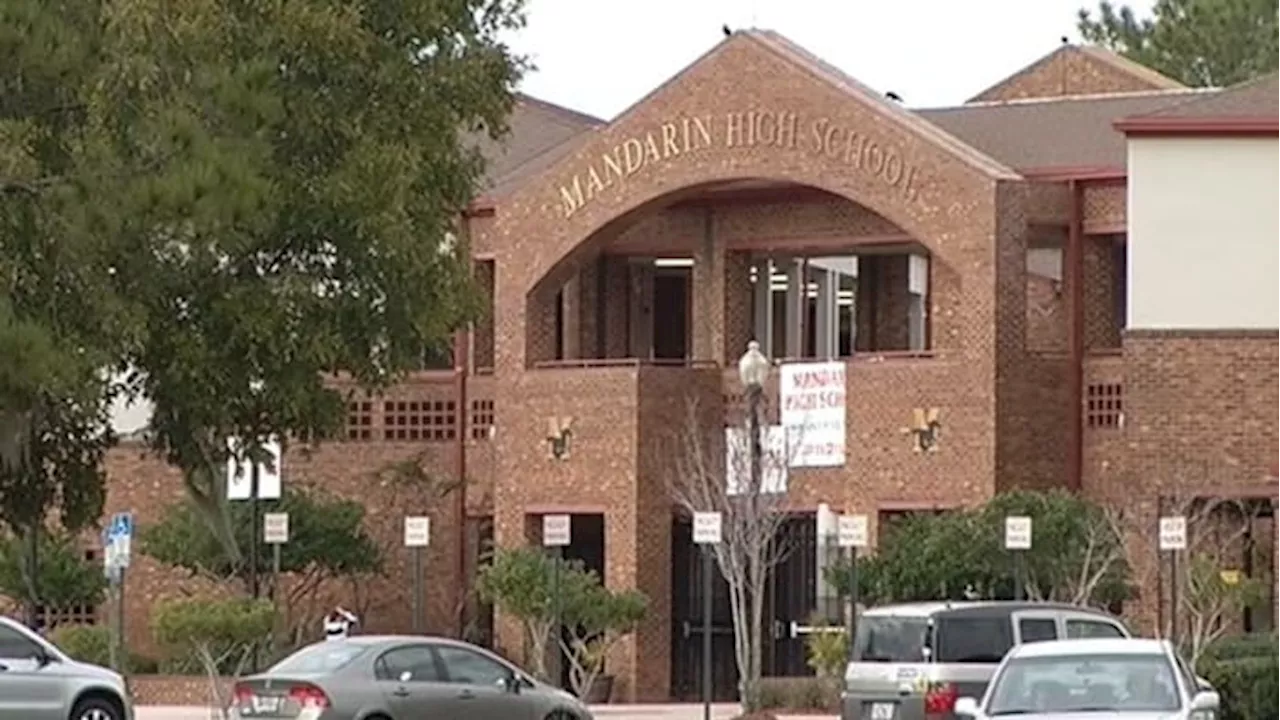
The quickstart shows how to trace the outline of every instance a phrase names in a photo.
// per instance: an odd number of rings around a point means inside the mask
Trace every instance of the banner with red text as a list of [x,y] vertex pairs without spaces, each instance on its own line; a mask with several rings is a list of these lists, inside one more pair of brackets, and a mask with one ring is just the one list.
[[846,449],[846,365],[842,362],[786,363],[780,367],[780,383],[781,423],[792,446],[789,451],[790,467],[837,467],[845,465]]

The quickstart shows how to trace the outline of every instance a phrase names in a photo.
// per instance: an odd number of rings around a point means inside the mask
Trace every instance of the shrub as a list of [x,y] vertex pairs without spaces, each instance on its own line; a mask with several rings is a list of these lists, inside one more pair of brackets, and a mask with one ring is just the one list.
[[53,644],[75,660],[102,666],[109,666],[111,634],[107,626],[83,625],[60,625],[51,632],[49,638]]
[[761,708],[781,710],[789,712],[809,712],[813,711],[838,712],[839,704],[839,684],[825,678],[809,677],[767,677],[761,679],[760,690],[760,704]]
[[[110,662],[110,652],[111,632],[109,626],[95,625],[60,625],[51,632],[49,638],[51,642],[74,660],[101,666],[108,667]],[[151,674],[157,672],[158,664],[154,659],[128,651],[126,671],[130,673]]]
[[1217,661],[1244,658],[1273,656],[1278,653],[1277,635],[1257,634],[1246,635],[1226,636],[1209,645],[1205,650],[1202,656],[1202,661]]
[[225,600],[201,599],[167,601],[160,604],[153,611],[152,632],[164,655],[159,667],[165,672],[188,674],[209,671],[207,664],[212,663],[221,674],[236,674],[248,653],[256,646],[265,647],[269,642],[275,619],[274,609],[270,601],[237,598]]
[[843,627],[829,625],[819,619],[815,619],[810,623],[822,629],[817,632],[811,632],[806,639],[806,663],[820,678],[839,678],[843,677],[848,657],[847,631]]
[[1277,720],[1280,699],[1276,679],[1280,669],[1276,653],[1263,657],[1242,657],[1234,659],[1201,662],[1201,673],[1221,695],[1222,707],[1218,716],[1220,720]]

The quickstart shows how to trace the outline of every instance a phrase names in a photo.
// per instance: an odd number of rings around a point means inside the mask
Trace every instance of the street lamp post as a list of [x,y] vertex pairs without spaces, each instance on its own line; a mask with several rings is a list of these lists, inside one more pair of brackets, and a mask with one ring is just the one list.
[[750,457],[750,471],[751,493],[760,493],[761,477],[761,427],[759,413],[760,403],[771,366],[769,359],[761,352],[759,342],[753,340],[748,343],[747,351],[740,359],[738,365],[740,379],[745,391],[747,402]]

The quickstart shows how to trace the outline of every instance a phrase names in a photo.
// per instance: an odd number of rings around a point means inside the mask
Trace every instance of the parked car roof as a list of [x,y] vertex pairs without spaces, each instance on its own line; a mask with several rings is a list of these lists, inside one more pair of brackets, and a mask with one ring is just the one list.
[[869,608],[862,615],[866,617],[928,617],[939,613],[996,614],[1026,610],[1051,610],[1077,612],[1107,616],[1106,612],[1093,608],[1062,603],[1015,601],[984,600],[982,601],[935,601],[903,603],[883,605]]
[[1047,642],[1029,643],[1016,646],[1011,652],[1011,657],[1024,658],[1087,655],[1159,655],[1168,652],[1167,642],[1163,640],[1135,638],[1108,638],[1104,639],[1070,639]]

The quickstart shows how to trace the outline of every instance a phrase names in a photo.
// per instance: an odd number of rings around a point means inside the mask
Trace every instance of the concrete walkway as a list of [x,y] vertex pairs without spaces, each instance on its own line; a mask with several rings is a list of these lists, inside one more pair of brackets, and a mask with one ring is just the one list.
[[[703,720],[703,707],[695,704],[674,704],[670,705],[609,705],[593,707],[593,712],[599,720]],[[136,720],[218,720],[217,713],[198,706],[141,706],[136,709]],[[739,713],[738,705],[715,705],[713,709],[713,720],[728,720]],[[818,715],[814,716],[780,715],[781,720],[835,720],[835,716]]]

